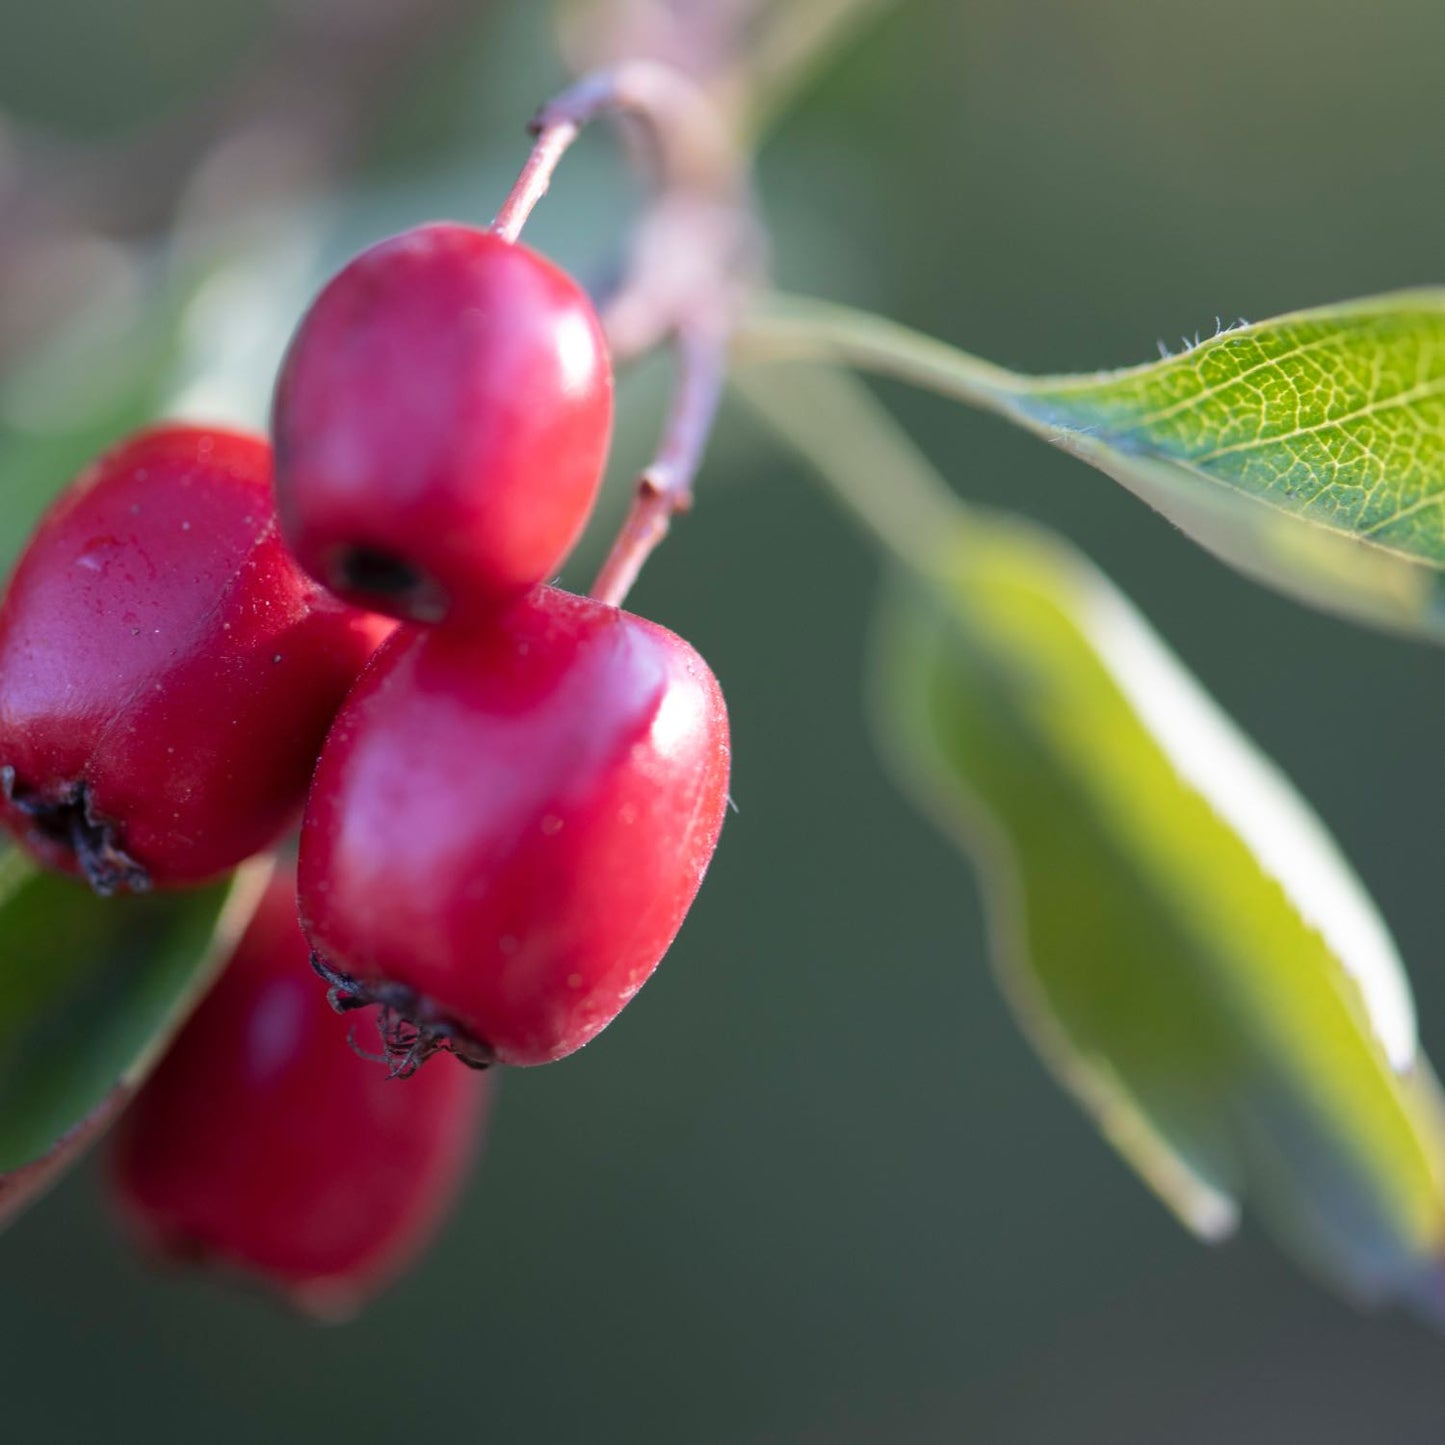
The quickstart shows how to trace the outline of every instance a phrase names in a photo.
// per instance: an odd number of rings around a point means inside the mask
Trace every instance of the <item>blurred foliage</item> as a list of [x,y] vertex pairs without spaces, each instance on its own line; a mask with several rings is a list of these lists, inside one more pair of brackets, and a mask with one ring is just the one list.
[[[731,414],[701,479],[698,505],[649,568],[635,604],[696,641],[725,683],[734,715],[738,808],[697,908],[665,968],[599,1043],[560,1068],[508,1078],[487,1158],[463,1215],[426,1265],[369,1319],[324,1336],[204,1284],[157,1284],[120,1252],[89,1190],[66,1186],[6,1238],[0,1269],[14,1307],[0,1331],[8,1426],[37,1438],[390,1439],[400,1399],[460,1427],[551,1440],[811,1442],[1100,1439],[1129,1442],[1434,1441],[1442,1402],[1437,1340],[1391,1321],[1357,1319],[1296,1280],[1249,1240],[1216,1254],[1192,1247],[1079,1126],[1007,1024],[986,973],[979,900],[876,771],[855,700],[873,561]],[[1236,0],[1217,5],[911,0],[842,54],[765,146],[759,180],[784,286],[856,302],[1041,374],[1149,353],[1160,334],[1439,279],[1438,78],[1445,14],[1433,0],[1285,0],[1265,12]],[[885,388],[901,417],[970,495],[1047,518],[1105,564],[1329,818],[1383,904],[1415,969],[1426,1038],[1445,1011],[1445,979],[1436,968],[1438,812],[1428,769],[1445,688],[1429,654],[1304,612],[1234,577],[1129,499],[1006,429]],[[523,151],[522,122],[562,75],[541,5],[472,4],[461,30],[428,37],[355,136],[353,165],[268,193],[279,247],[242,246],[241,286],[204,284],[237,257],[182,212],[183,247],[139,250],[146,303],[116,333],[129,402],[72,430],[47,384],[41,412],[0,400],[9,436],[0,468],[20,515],[158,395],[256,416],[298,292],[346,247],[435,213],[484,218]],[[75,137],[108,137],[185,110],[248,52],[253,28],[286,5],[130,3],[107,9],[1,0],[0,109],[18,130],[55,123]],[[583,145],[538,215],[535,242],[579,269],[603,265],[633,196],[604,140]],[[657,391],[645,374],[627,396],[623,437],[647,438]],[[82,347],[67,370],[80,398],[105,350]],[[0,242],[14,219],[0,196]]]
[[4,14],[7,42],[0,50],[0,100],[10,119],[70,138],[103,137],[152,123],[163,113],[204,99],[234,71],[237,59],[256,43],[268,10],[276,8],[270,0],[229,0],[226,4],[198,7],[189,0],[128,0],[119,4],[94,5],[90,0],[48,0],[44,5],[9,5]]
[[4,938],[5,986],[0,999],[0,1219],[72,1161],[88,1130],[96,1129],[137,1088],[218,970],[244,925],[268,868],[263,862],[249,867],[235,882],[177,894],[102,900],[76,881],[36,871],[12,847],[0,859],[0,937]]
[[1445,1242],[1445,1123],[1429,1064],[1418,1057],[1413,999],[1396,950],[1370,901],[1310,809],[1221,712],[1121,595],[1066,542],[1034,524],[959,507],[911,443],[855,380],[819,368],[782,372],[743,372],[740,390],[894,555],[902,581],[874,644],[881,732],[915,801],[974,858],[984,880],[995,969],[1031,1040],[1114,1145],[1191,1230],[1214,1241],[1234,1230],[1242,1197],[1257,1205],[1287,1248],[1359,1301],[1406,1301],[1430,1319],[1445,1317],[1439,1281]]

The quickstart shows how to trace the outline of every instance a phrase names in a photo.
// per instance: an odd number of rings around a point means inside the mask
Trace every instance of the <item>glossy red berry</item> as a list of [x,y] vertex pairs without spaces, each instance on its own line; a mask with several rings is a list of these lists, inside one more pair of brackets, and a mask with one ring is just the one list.
[[0,606],[0,817],[46,865],[83,873],[99,892],[197,882],[219,874],[271,843],[297,816],[325,730],[356,674],[392,624],[340,605],[298,568],[279,539],[272,497],[269,447],[260,437],[176,424],[141,433],[105,456],[58,498],[28,545]]
[[687,643],[660,626],[597,602],[542,587],[481,629],[400,632],[363,675],[329,734],[307,804],[299,871],[302,920],[319,963],[343,995],[380,1002],[404,1067],[440,1042],[476,1059],[531,1065],[561,1058],[597,1035],[641,986],[675,937],[714,850],[726,804],[729,757],[727,714],[713,673]]
[[303,566],[338,595],[366,607],[416,621],[475,617],[553,575],[576,539],[593,503],[605,460],[611,424],[612,380],[606,348],[591,303],[565,272],[526,247],[466,226],[436,223],[384,241],[353,260],[326,286],[300,324],[279,377],[274,406],[278,501],[286,537]]
[[286,872],[271,886],[226,970],[117,1126],[109,1161],[114,1198],[131,1230],[153,1253],[227,1267],[258,1277],[305,1309],[332,1317],[347,1314],[406,1267],[430,1241],[451,1205],[480,1139],[489,1078],[449,1061],[407,1082],[393,1079],[348,1046],[349,1023],[332,1012],[308,965],[309,950],[297,924],[293,874]]

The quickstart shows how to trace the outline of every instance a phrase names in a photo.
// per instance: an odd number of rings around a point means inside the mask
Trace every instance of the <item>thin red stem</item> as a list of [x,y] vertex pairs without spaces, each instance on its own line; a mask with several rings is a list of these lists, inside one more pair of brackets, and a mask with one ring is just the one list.
[[699,184],[737,175],[737,163],[731,139],[714,110],[692,81],[669,68],[651,61],[635,61],[586,75],[541,108],[530,127],[537,140],[517,181],[493,222],[492,229],[506,240],[515,241],[537,201],[545,194],[560,160],[583,129],[604,115],[629,115],[645,123],[659,155],[658,167],[668,184]]
[[565,120],[540,129],[530,155],[513,187],[493,221],[491,229],[504,240],[512,243],[517,240],[532,210],[548,189],[558,164],[580,132],[580,127],[575,121]]
[[710,102],[694,82],[668,67],[649,61],[635,61],[585,76],[542,108],[533,122],[534,147],[491,228],[506,241],[515,242],[569,147],[586,126],[605,114],[631,115],[645,124],[661,193],[640,233],[633,272],[626,285],[630,305],[608,308],[611,319],[628,318],[628,337],[608,335],[631,355],[642,337],[649,343],[671,337],[676,354],[676,377],[665,431],[658,453],[640,477],[628,516],[595,582],[593,596],[620,606],[648,556],[666,535],[673,515],[690,507],[692,483],[723,393],[729,338],[753,249],[754,228],[742,167],[730,134]]
[[648,557],[667,535],[672,517],[692,506],[692,485],[722,396],[726,375],[727,329],[719,324],[700,321],[680,327],[675,338],[677,372],[667,427],[658,454],[640,476],[629,513],[590,591],[597,600],[621,606]]

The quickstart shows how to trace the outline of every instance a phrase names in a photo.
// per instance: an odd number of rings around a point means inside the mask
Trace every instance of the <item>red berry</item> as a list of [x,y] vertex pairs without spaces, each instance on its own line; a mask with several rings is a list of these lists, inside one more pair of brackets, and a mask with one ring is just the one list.
[[274,404],[278,499],[285,534],[302,565],[340,596],[363,606],[422,622],[478,616],[554,574],[584,525],[602,475],[611,424],[612,379],[603,338],[591,303],[568,275],[528,248],[458,224],[431,224],[382,242],[354,259],[327,285],[300,324],[282,369]]
[[60,496],[29,543],[0,606],[0,817],[49,866],[84,873],[99,892],[197,882],[219,874],[273,842],[298,814],[320,743],[347,689],[391,623],[340,605],[299,570],[279,539],[271,492],[269,447],[258,437],[176,424],[141,433],[107,455]]
[[597,1035],[643,984],[677,933],[715,847],[726,803],[729,756],[727,718],[716,679],[692,647],[662,627],[594,601],[541,587],[485,627],[400,632],[365,673],[336,720],[320,759],[303,827],[299,875],[302,920],[322,968],[345,996],[383,1004],[383,1027],[406,1068],[440,1043],[476,1059],[530,1066],[563,1057]]
[[118,1125],[109,1159],[115,1200],[134,1233],[153,1251],[172,1258],[227,1266],[255,1275],[306,1309],[334,1318],[351,1311],[400,1272],[423,1250],[448,1212],[481,1134],[488,1077],[450,1063],[407,1082],[392,1079],[348,1047],[348,1023],[334,1015],[308,966],[308,948],[297,923],[293,875],[288,870],[273,882],[228,967]]

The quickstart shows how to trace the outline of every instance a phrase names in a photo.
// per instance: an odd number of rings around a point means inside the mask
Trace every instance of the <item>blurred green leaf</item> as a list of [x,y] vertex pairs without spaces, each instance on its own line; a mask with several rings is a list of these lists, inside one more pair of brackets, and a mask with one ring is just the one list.
[[1445,289],[1402,293],[1312,310],[1223,331],[1175,356],[1126,370],[1076,376],[1024,377],[884,321],[826,305],[783,301],[760,313],[750,331],[752,344],[766,354],[824,355],[900,376],[998,412],[1098,467],[1162,512],[1203,545],[1247,574],[1320,607],[1403,630],[1445,635]]
[[902,588],[880,633],[881,722],[912,795],[977,861],[985,882],[995,960],[1005,990],[1041,1052],[1115,1145],[1191,1229],[1212,1239],[1232,1227],[1239,1198],[1250,1197],[1293,1251],[1360,1300],[1400,1299],[1437,1316],[1445,1304],[1445,1135],[1429,1065],[1417,1057],[1412,999],[1392,943],[1364,892],[1317,820],[1272,765],[1254,750],[1108,581],[1066,544],[1026,524],[976,517],[960,525],[931,579]]
[[13,847],[0,856],[0,1163],[0,1222],[52,1180],[144,1080],[169,1038],[207,988],[253,908],[266,865],[249,865],[231,881],[185,892],[101,899],[73,880],[38,871]]
[[156,419],[180,351],[184,297],[153,277],[151,283],[126,305],[102,310],[55,337],[23,366],[0,380],[0,562],[7,570],[48,501],[99,454],[129,432]]
[[738,372],[734,386],[756,411],[815,467],[839,502],[897,562],[898,583],[875,637],[875,700],[884,743],[910,795],[979,866],[997,974],[1029,1037],[1107,1137],[1190,1229],[1211,1240],[1230,1232],[1246,1199],[1300,1259],[1359,1300],[1398,1299],[1445,1324],[1445,1120],[1432,1070],[1418,1052],[1413,999],[1394,945],[1368,897],[1320,823],[1273,765],[1252,747],[1104,576],[1063,540],[1024,521],[960,506],[910,439],[857,379],[827,367],[773,367]]

